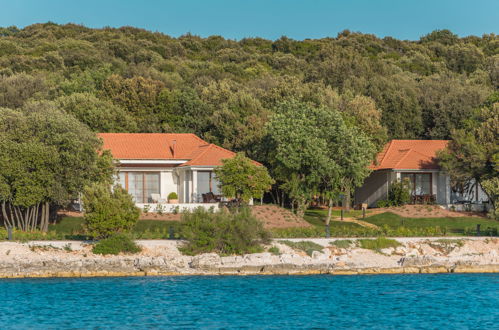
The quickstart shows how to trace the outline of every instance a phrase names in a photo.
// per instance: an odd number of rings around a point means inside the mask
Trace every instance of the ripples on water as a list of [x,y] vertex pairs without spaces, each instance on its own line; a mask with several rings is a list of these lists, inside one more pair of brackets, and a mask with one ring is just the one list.
[[440,274],[434,275],[323,276],[171,277],[60,279],[44,279],[0,280],[0,329],[48,328],[183,328],[341,328],[453,329],[468,328],[499,329],[499,274]]

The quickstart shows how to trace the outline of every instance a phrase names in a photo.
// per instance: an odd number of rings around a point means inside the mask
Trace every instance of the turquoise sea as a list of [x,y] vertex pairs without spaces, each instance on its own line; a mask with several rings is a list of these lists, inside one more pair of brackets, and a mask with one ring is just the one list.
[[283,329],[308,328],[389,329],[499,329],[499,274],[440,274],[434,275],[317,276],[263,276],[151,277],[64,279],[18,279],[0,280],[0,329],[88,329],[209,328]]

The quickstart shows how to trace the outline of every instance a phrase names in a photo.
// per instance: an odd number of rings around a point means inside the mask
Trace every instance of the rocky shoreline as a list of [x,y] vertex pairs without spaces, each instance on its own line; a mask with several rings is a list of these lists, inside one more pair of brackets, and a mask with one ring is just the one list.
[[499,273],[499,238],[396,238],[402,246],[375,251],[360,248],[353,243],[349,248],[340,248],[330,243],[337,239],[293,239],[292,241],[311,241],[324,247],[321,251],[313,251],[310,256],[300,250],[296,250],[276,239],[271,245],[279,248],[279,254],[273,254],[268,252],[238,256],[220,256],[213,253],[194,256],[183,256],[178,249],[182,241],[155,240],[136,241],[144,249],[141,253],[134,255],[102,256],[92,254],[90,245],[83,242],[71,241],[40,241],[23,243],[11,242],[0,242],[0,278],[73,277],[194,275],[287,275],[332,274],[340,275],[355,274],[405,274],[428,273]]

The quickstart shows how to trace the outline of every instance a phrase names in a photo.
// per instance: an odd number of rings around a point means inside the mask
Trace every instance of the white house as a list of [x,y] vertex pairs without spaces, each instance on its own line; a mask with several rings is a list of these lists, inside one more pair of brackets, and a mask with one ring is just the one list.
[[445,140],[391,140],[377,157],[377,161],[371,167],[373,171],[360,188],[355,190],[355,204],[366,204],[370,207],[375,207],[379,200],[386,199],[392,182],[406,178],[410,180],[412,193],[412,203],[433,203],[449,208],[453,207],[457,210],[474,210],[481,211],[488,208],[488,197],[478,184],[470,185],[471,189],[462,192],[452,188],[449,175],[438,166],[437,152],[445,148],[449,141]]
[[[152,212],[160,205],[164,212],[171,212],[175,209],[179,210],[192,209],[200,206],[217,209],[222,196],[213,169],[222,164],[222,160],[234,157],[236,153],[207,142],[193,134],[153,133],[100,133],[99,137],[103,140],[103,149],[111,152],[114,158],[118,160],[119,182],[133,197],[137,205],[142,208],[147,205]],[[168,195],[173,192],[177,193],[179,201],[168,201]]]

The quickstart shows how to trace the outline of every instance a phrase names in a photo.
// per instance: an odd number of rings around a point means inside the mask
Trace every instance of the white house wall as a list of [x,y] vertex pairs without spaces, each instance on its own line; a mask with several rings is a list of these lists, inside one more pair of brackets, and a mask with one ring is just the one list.
[[383,199],[387,199],[389,187],[389,184],[396,179],[396,173],[389,171],[376,171],[371,173],[369,177],[365,180],[363,186],[355,190],[355,204],[367,203],[369,207],[376,207],[378,201]]

